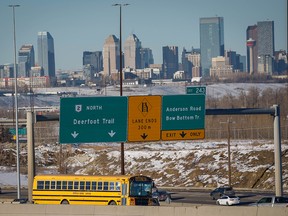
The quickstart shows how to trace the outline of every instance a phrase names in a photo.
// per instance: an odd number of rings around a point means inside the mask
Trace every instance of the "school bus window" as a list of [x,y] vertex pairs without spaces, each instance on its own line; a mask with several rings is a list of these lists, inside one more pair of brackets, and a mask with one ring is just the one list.
[[85,184],[85,182],[84,181],[80,181],[80,190],[84,190]]
[[37,184],[37,189],[42,190],[44,189],[44,181],[38,181]]
[[67,190],[67,181],[62,181],[62,190]]
[[116,182],[116,191],[120,191],[120,184],[121,186],[120,182]]
[[103,190],[108,191],[108,182],[104,182],[104,186]]
[[110,182],[110,190],[113,191],[115,190],[114,183],[115,182]]
[[91,182],[87,181],[86,184],[86,190],[90,190],[90,188]]
[[51,181],[51,189],[54,190],[56,189],[56,182],[55,181]]
[[98,185],[97,190],[102,190],[102,182],[98,182]]
[[57,181],[56,184],[56,189],[59,190],[61,189],[61,181]]
[[97,185],[95,181],[92,182],[92,186],[91,190],[94,191],[96,190],[96,185]]
[[73,181],[68,181],[68,189],[71,190],[73,189]]
[[74,183],[74,190],[78,190],[79,188],[79,183],[80,182],[76,181]]
[[45,189],[50,189],[50,181],[45,181]]

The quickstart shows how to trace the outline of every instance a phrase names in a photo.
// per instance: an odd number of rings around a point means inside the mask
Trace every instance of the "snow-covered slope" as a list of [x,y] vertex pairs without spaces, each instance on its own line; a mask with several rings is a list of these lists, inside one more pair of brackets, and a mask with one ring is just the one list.
[[[141,174],[151,176],[159,186],[174,187],[214,187],[221,185],[228,184],[228,170],[227,141],[209,141],[174,142],[132,143],[125,144],[125,170],[126,174]],[[37,173],[60,173],[58,172],[74,174],[90,174],[97,175],[116,174],[120,174],[120,144],[116,143],[104,144],[97,144],[81,145],[75,146],[50,144],[38,146],[35,151],[36,155]],[[274,189],[274,145],[272,141],[258,140],[231,140],[231,157],[232,183],[234,187],[245,188],[257,188]],[[16,175],[12,175],[15,169],[0,167],[0,186],[7,185],[16,185]],[[288,144],[286,140],[282,145],[282,150],[283,154],[282,161],[284,190],[288,192]],[[22,184],[27,185],[26,175],[22,175]],[[59,158],[60,147],[62,147],[61,162]],[[21,153],[25,155],[25,148]]]

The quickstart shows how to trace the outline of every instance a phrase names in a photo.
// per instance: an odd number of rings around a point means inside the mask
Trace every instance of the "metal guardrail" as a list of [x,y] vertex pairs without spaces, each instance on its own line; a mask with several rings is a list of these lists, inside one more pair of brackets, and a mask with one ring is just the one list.
[[[0,119],[0,126],[7,126],[14,125],[16,124],[15,120],[11,119]],[[25,119],[20,119],[18,120],[19,124],[26,125],[27,120]]]

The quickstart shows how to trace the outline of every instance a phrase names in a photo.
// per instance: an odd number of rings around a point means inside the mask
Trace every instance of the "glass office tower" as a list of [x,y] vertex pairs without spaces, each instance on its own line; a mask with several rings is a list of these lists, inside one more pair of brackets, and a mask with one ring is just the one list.
[[258,41],[257,39],[258,47],[258,54],[259,56],[264,55],[270,55],[271,57],[274,56],[274,21],[259,21],[261,22],[257,22],[257,31]]
[[140,56],[141,60],[140,69],[142,69],[150,67],[150,64],[154,64],[154,60],[152,50],[149,48],[141,48],[140,51]]
[[178,71],[179,67],[178,52],[178,47],[176,46],[164,46],[163,48],[162,46],[163,62],[162,69],[164,77],[162,78],[167,79],[171,79],[173,78],[173,74]]
[[87,65],[91,65],[93,68],[95,72],[101,72],[103,69],[103,58],[102,51],[98,51],[92,52],[88,51],[84,51],[83,54],[83,66]]
[[18,76],[21,77],[29,77],[30,75],[31,66],[32,67],[34,67],[35,63],[34,49],[33,45],[29,44],[25,44],[24,46],[23,44],[18,52]]
[[55,77],[55,61],[54,44],[54,40],[50,33],[48,32],[38,32],[38,64],[43,68],[44,72],[44,76],[49,76],[49,78],[51,78]]
[[211,17],[209,18],[200,18],[200,43],[201,57],[202,77],[206,77],[210,75],[210,68],[212,64],[212,58],[215,57],[220,56],[224,56],[224,21],[223,17]]

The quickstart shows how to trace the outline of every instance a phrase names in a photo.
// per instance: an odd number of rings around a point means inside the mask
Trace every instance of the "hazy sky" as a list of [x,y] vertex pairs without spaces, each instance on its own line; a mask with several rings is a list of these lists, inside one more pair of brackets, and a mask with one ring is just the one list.
[[110,6],[115,3],[129,3],[130,5],[122,8],[122,45],[132,32],[137,36],[142,43],[142,47],[151,48],[154,56],[155,63],[162,63],[162,46],[178,46],[180,54],[184,46],[187,50],[200,47],[199,20],[202,17],[224,16],[224,38],[226,50],[233,50],[242,55],[246,55],[245,43],[247,26],[257,24],[257,21],[273,20],[275,31],[275,50],[287,49],[287,0],[0,0],[0,64],[10,63],[14,61],[12,8],[7,7],[10,3],[22,5],[15,9],[16,19],[16,35],[17,53],[22,44],[33,44],[35,51],[35,59],[37,63],[37,32],[42,31],[48,31],[54,37],[56,69],[81,69],[83,51],[102,51],[105,40],[111,33],[119,37],[119,7]]

